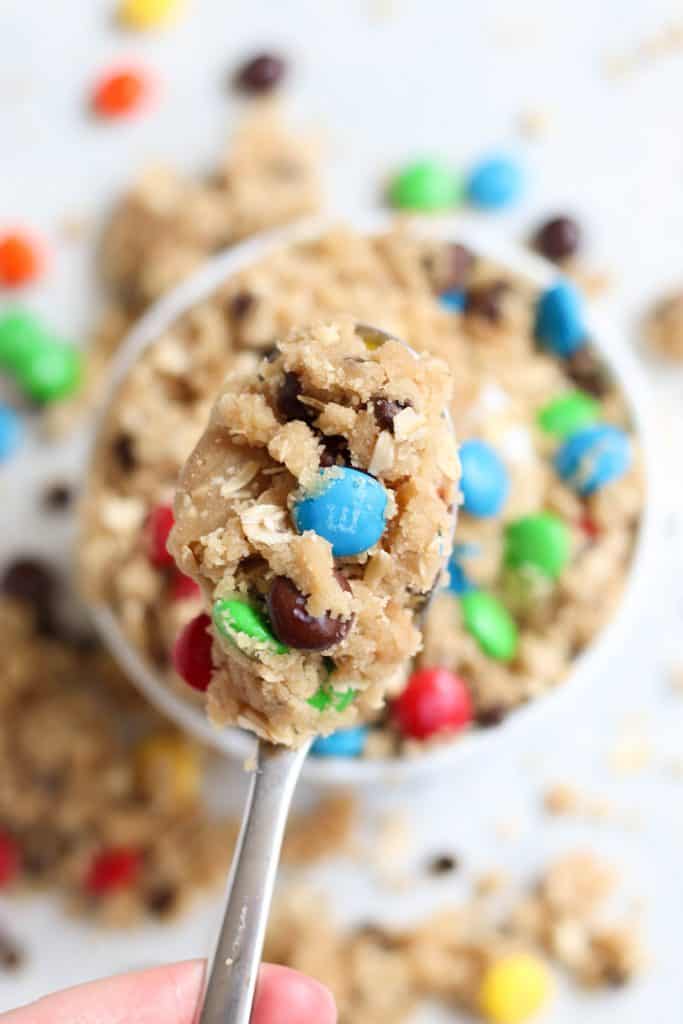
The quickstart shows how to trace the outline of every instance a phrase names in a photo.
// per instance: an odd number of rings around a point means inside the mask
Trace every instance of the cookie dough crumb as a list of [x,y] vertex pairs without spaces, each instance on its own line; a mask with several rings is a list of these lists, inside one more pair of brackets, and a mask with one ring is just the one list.
[[652,741],[647,733],[644,720],[640,715],[629,718],[622,723],[616,740],[608,754],[608,763],[614,774],[620,777],[626,777],[640,774],[651,766],[654,754]]
[[641,39],[631,50],[607,56],[604,63],[605,72],[607,76],[614,79],[624,77],[664,58],[678,54],[683,50],[683,22],[669,22],[661,27],[658,31]]
[[658,301],[647,315],[645,323],[645,335],[652,348],[660,354],[674,361],[683,361],[683,289],[676,289]]
[[520,112],[517,119],[517,125],[520,135],[524,138],[533,141],[546,137],[551,126],[552,118],[548,110],[540,108],[527,108]]

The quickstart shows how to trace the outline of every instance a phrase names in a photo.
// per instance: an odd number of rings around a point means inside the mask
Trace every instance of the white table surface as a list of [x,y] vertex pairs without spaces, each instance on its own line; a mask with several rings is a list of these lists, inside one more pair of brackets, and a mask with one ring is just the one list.
[[[531,179],[525,202],[496,220],[507,237],[521,236],[542,214],[575,210],[590,233],[589,254],[595,266],[614,275],[614,286],[604,303],[635,344],[638,316],[652,296],[683,277],[683,142],[680,125],[683,54],[663,57],[616,81],[605,74],[608,56],[629,52],[676,17],[675,5],[658,0],[573,0],[480,1],[473,5],[444,0],[276,0],[195,0],[188,20],[161,35],[127,36],[111,27],[111,0],[0,0],[0,224],[23,223],[43,233],[53,247],[54,263],[44,283],[24,297],[66,335],[81,336],[96,306],[90,241],[68,245],[59,239],[58,224],[69,214],[98,218],[138,166],[160,157],[191,169],[208,164],[239,110],[224,83],[240,57],[267,46],[292,55],[291,105],[296,118],[321,128],[329,141],[328,180],[332,208],[371,204],[386,170],[415,154],[434,152],[465,163],[490,148],[508,147],[525,160]],[[590,700],[515,743],[502,743],[496,759],[411,791],[367,795],[368,815],[388,806],[404,806],[415,828],[414,863],[428,851],[457,850],[465,867],[453,881],[415,883],[408,893],[391,893],[358,866],[337,867],[335,890],[346,892],[339,913],[401,920],[462,891],[467,878],[488,867],[502,867],[523,880],[551,855],[581,844],[605,853],[624,869],[626,892],[644,897],[653,965],[640,982],[620,992],[585,997],[565,985],[545,1019],[556,1024],[675,1020],[683,995],[680,948],[682,827],[681,788],[664,763],[680,749],[683,702],[667,689],[667,671],[683,654],[681,585],[680,456],[683,374],[675,369],[649,365],[672,455],[668,549],[647,615]],[[3,900],[0,915],[29,949],[26,969],[0,977],[0,1010],[62,986],[109,972],[207,952],[219,907],[205,903],[175,926],[148,927],[126,934],[105,933],[67,919],[49,899]],[[41,521],[36,511],[40,483],[70,464],[70,450],[27,442],[23,455],[0,470],[0,558],[22,546],[51,552],[60,545],[61,527]],[[92,76],[111,61],[134,55],[158,71],[164,89],[159,107],[141,120],[119,125],[92,122],[84,110]],[[641,828],[546,819],[537,810],[544,782],[565,779],[638,815]],[[607,769],[608,752],[630,713],[643,714],[655,751],[650,767],[632,779],[619,779]],[[518,116],[530,110],[547,113],[547,133],[534,143],[519,137]],[[495,825],[512,818],[522,827],[516,837],[502,841]],[[331,868],[316,873],[323,882]]]

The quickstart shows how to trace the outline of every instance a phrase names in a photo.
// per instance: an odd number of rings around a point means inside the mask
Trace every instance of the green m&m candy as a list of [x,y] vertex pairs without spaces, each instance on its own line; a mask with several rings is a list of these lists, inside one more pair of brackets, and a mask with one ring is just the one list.
[[7,311],[0,316],[0,369],[10,373],[16,373],[29,365],[32,358],[44,342],[46,337],[44,329],[39,320],[29,312],[17,309]]
[[217,599],[214,603],[212,613],[213,623],[219,634],[227,639],[246,654],[257,654],[260,647],[271,652],[281,654],[287,653],[290,649],[276,638],[265,615],[258,609],[243,599],[237,597]]
[[16,370],[16,382],[29,399],[42,403],[48,403],[69,397],[77,391],[82,379],[82,355],[75,347],[59,341],[44,337],[22,361]]
[[438,159],[423,159],[409,164],[398,173],[390,184],[389,199],[392,205],[400,209],[418,210],[427,212],[448,209],[463,201],[464,185],[462,180],[453,170]]
[[559,438],[564,438],[582,428],[596,423],[600,415],[600,404],[591,396],[580,390],[571,390],[559,396],[547,404],[538,412],[537,421],[542,430],[547,433]]
[[512,618],[502,603],[495,596],[480,590],[474,590],[460,595],[460,604],[465,628],[475,639],[482,650],[490,657],[502,661],[510,661],[517,651],[518,639],[518,630]]
[[507,568],[522,569],[530,567],[553,580],[558,577],[567,563],[570,553],[570,533],[563,520],[550,513],[542,513],[523,517],[509,524],[505,530],[504,564]]

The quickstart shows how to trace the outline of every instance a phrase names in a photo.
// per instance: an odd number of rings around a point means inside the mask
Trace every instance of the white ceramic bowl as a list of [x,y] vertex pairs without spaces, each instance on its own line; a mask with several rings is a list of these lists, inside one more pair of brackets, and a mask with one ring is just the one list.
[[[635,428],[642,446],[646,479],[646,502],[625,590],[616,615],[574,663],[569,676],[554,689],[509,714],[498,727],[466,733],[463,737],[445,742],[409,758],[366,760],[309,757],[302,774],[310,782],[348,785],[405,781],[433,772],[453,771],[462,760],[477,753],[491,755],[493,746],[574,701],[605,671],[613,654],[625,647],[645,594],[655,545],[655,516],[658,505],[654,476],[655,452],[647,384],[644,375],[624,340],[595,311],[589,311],[588,328],[593,342],[626,395]],[[147,311],[127,337],[114,362],[103,416],[133,361],[183,313],[212,294],[229,277],[282,246],[317,237],[334,224],[347,223],[367,235],[381,234],[390,228],[392,218],[381,214],[324,218],[317,218],[249,239],[211,258],[202,268]],[[129,644],[109,608],[101,606],[91,609],[96,623],[110,648],[148,699],[181,727],[231,757],[244,761],[253,751],[254,739],[238,729],[218,729],[209,723],[202,709],[174,693]],[[504,244],[470,218],[415,218],[415,232],[442,240],[457,240],[542,287],[558,275],[556,268],[522,248]]]

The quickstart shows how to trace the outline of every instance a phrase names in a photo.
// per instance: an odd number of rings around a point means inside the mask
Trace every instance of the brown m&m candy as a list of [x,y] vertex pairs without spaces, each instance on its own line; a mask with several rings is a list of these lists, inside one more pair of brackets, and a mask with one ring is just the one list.
[[[306,597],[298,589],[290,579],[284,576],[277,576],[273,582],[267,600],[269,616],[273,632],[282,643],[295,649],[313,651],[324,650],[341,642],[348,633],[352,620],[335,618],[327,614],[317,617],[310,615],[306,608]],[[351,593],[351,588],[345,577],[337,570],[335,577],[342,589]]]

